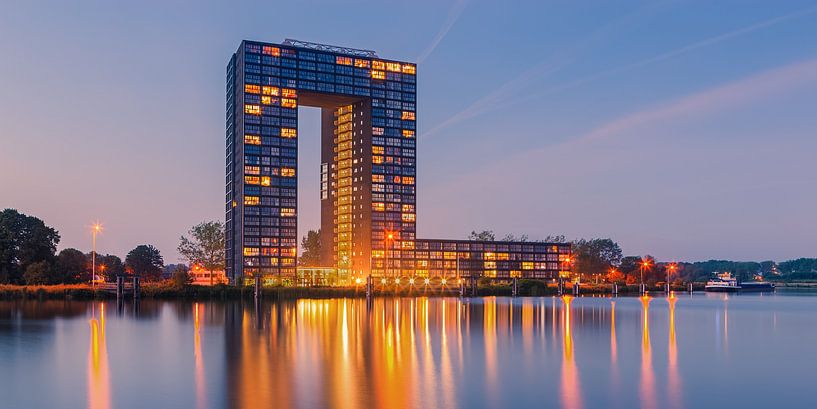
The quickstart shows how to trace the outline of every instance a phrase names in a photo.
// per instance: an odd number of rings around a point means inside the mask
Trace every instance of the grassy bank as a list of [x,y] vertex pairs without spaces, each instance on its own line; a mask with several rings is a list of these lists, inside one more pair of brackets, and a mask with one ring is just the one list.
[[[251,298],[254,292],[253,287],[236,287],[223,285],[209,286],[186,285],[181,287],[165,280],[165,282],[143,283],[141,289],[141,297],[149,299],[222,300],[230,299]],[[86,284],[70,285],[30,286],[0,285],[0,299],[37,299],[41,300],[54,299],[68,299],[83,300],[116,298],[114,293],[93,288]],[[355,287],[263,287],[263,297],[273,299],[322,298],[365,297],[365,289],[362,285]],[[457,296],[459,292],[457,287],[389,286],[384,287],[376,285],[374,289],[376,296]],[[557,287],[552,284],[534,280],[519,280],[519,296],[550,296],[559,294]],[[510,284],[482,283],[478,286],[478,296],[512,296],[512,288]],[[582,284],[580,295],[611,295],[611,286],[608,284]],[[638,285],[619,286],[619,295],[638,295]],[[570,285],[566,284],[565,293],[572,293]],[[673,287],[674,291],[686,291],[683,287]],[[661,288],[648,288],[648,291],[661,291]],[[697,292],[703,289],[702,285],[694,287]]]

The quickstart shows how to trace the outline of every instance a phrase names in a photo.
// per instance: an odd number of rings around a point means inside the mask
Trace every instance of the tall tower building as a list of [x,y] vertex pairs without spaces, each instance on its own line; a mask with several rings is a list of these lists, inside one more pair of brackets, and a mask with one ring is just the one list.
[[260,275],[269,283],[291,284],[296,276],[297,243],[298,106],[320,107],[321,111],[321,238],[324,264],[336,267],[341,281],[365,275],[394,276],[413,274],[413,252],[415,240],[416,126],[416,64],[380,58],[372,51],[287,40],[280,44],[243,41],[227,66],[226,175],[227,276],[236,283]]

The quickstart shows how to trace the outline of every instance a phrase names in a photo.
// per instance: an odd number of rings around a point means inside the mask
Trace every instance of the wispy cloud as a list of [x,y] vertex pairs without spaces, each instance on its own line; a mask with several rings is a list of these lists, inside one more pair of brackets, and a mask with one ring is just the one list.
[[629,132],[636,128],[656,123],[660,123],[697,114],[712,114],[723,110],[750,103],[775,94],[788,92],[807,84],[817,83],[817,58],[780,67],[713,88],[695,93],[670,102],[638,111],[608,122],[576,138],[571,139],[567,143],[583,143],[595,141]]
[[417,59],[418,64],[423,62],[429,57],[459,19],[462,13],[466,7],[469,0],[456,0],[456,1],[449,12],[448,16],[443,25],[429,45]]
[[669,3],[656,3],[638,9],[595,29],[583,39],[567,47],[562,49],[503,84],[490,93],[479,98],[463,109],[427,131],[422,132],[422,137],[428,137],[450,126],[480,115],[495,109],[506,101],[509,101],[518,96],[520,92],[531,85],[535,80],[544,78],[562,69],[576,59],[578,55],[608,38],[613,32],[645,14]]
[[[476,101],[463,110],[453,115],[423,134],[424,137],[432,135],[450,126],[497,109],[501,106],[515,105],[558,92],[577,87],[605,77],[645,66],[672,58],[680,55],[769,27],[783,22],[817,13],[817,7],[811,7],[781,16],[766,20],[738,29],[699,41],[658,55],[600,72],[571,81],[556,85],[538,93],[521,96],[508,90],[519,89],[518,85],[528,83],[532,76],[527,72],[499,88],[495,92]],[[561,66],[547,66],[542,74],[549,74],[561,68]]]

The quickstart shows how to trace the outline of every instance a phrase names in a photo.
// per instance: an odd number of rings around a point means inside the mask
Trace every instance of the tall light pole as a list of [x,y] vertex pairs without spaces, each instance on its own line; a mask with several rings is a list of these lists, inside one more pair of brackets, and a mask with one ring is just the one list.
[[666,283],[666,291],[668,295],[670,292],[670,278],[677,268],[677,264],[674,262],[667,266]]
[[388,276],[389,253],[389,242],[393,240],[394,236],[392,232],[388,232],[386,236],[384,241],[385,241],[384,245],[385,249],[384,253],[385,255],[384,276],[384,277]]
[[650,265],[650,261],[647,259],[642,259],[641,263],[640,264],[640,277],[641,285],[640,283],[641,290],[640,288],[642,294],[645,293],[645,288],[643,278],[644,273],[645,269],[648,269]]
[[92,227],[92,275],[91,279],[92,285],[93,289],[95,285],[95,267],[96,245],[96,235],[101,231],[102,227],[97,221]]

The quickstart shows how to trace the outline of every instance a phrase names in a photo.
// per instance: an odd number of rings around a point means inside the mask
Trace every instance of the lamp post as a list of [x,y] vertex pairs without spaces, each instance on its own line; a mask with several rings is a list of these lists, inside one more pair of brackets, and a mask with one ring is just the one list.
[[389,242],[393,240],[394,236],[393,232],[388,232],[385,237],[384,241],[384,245],[385,249],[384,252],[385,256],[384,275],[384,277],[388,276],[389,253]]
[[647,259],[642,259],[641,263],[640,264],[640,278],[641,294],[645,293],[645,289],[644,282],[643,278],[645,269],[648,269],[650,265],[650,261]]
[[92,276],[91,278],[92,288],[96,287],[95,286],[95,267],[96,245],[96,237],[97,233],[101,231],[102,227],[99,223],[95,223],[92,227]]
[[667,266],[666,283],[666,291],[668,295],[670,292],[670,281],[671,277],[674,273],[677,268],[677,264],[673,262]]

